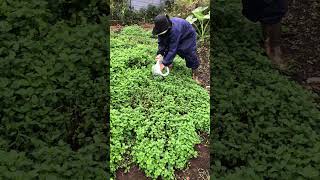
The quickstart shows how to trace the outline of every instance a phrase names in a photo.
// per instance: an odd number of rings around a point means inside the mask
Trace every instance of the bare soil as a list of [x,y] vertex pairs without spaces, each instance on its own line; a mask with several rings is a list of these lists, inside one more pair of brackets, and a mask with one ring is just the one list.
[[189,163],[188,168],[184,170],[176,171],[176,178],[179,180],[209,180],[210,178],[209,170],[210,168],[210,158],[209,141],[208,143],[209,138],[208,136],[204,136],[204,142],[198,145],[196,145],[196,149],[199,154],[198,157],[191,159]]
[[118,24],[119,25],[116,25],[110,26],[110,30],[114,32],[120,32],[123,28],[123,26],[122,26]]
[[209,51],[210,49],[210,45],[207,43],[202,43],[200,44],[199,44],[197,49],[198,55],[200,61],[200,65],[196,72],[196,76],[197,76],[199,81],[200,81],[201,86],[205,88],[210,92],[210,55]]
[[[194,158],[189,161],[188,166],[185,170],[179,170],[175,172],[175,176],[177,180],[209,180],[210,178],[209,172],[210,164],[209,138],[206,134],[201,137],[203,138],[203,142],[202,143],[195,146],[195,148],[198,153],[198,157]],[[146,177],[146,175],[140,170],[138,166],[134,166],[127,172],[125,172],[125,169],[119,169],[116,173],[116,179],[119,180],[151,180],[151,178]]]
[[320,1],[316,0],[302,1],[293,0],[289,0],[289,11],[283,22],[284,27],[283,38],[283,51],[285,59],[287,60],[289,65],[288,74],[296,81],[306,88],[311,90],[320,95],[320,20],[319,22],[320,14]]
[[134,166],[127,172],[126,173],[124,169],[119,169],[116,174],[116,179],[119,180],[151,180],[151,178],[147,178],[145,174],[137,167],[139,166]]

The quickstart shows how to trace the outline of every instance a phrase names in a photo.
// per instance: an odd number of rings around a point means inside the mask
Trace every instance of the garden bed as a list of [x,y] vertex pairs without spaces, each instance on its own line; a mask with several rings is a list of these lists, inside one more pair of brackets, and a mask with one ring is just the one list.
[[[200,43],[198,41],[197,47],[197,51],[200,63],[199,69],[196,74],[202,87],[203,87],[209,91],[210,93],[210,55],[209,51],[210,49],[210,45],[208,42],[204,42]],[[119,33],[125,26],[115,23],[114,25],[110,26],[110,30],[113,32]],[[150,31],[153,29],[154,25],[149,23],[143,23],[139,25],[139,26],[145,30]]]
[[[201,144],[197,144],[195,148],[199,155],[195,158],[191,159],[188,163],[188,167],[183,170],[175,171],[175,176],[177,180],[207,180],[211,178],[209,176],[210,162],[209,141],[207,140],[209,140],[207,136],[205,136],[204,139]],[[149,178],[145,175],[143,171],[139,169],[139,167],[135,165],[135,166],[131,167],[127,172],[124,168],[118,170],[116,173],[117,180],[151,180],[151,178]]]
[[[177,57],[174,62],[174,69],[167,78],[153,77],[151,73],[151,66],[155,63],[154,59],[157,48],[157,39],[151,38],[151,33],[138,26],[128,26],[119,31],[111,33],[111,108],[111,168],[112,172],[116,178],[134,177],[141,178],[144,176],[156,179],[157,178],[172,179],[175,175],[175,171],[186,169],[189,161],[197,156],[197,145],[201,144],[200,134],[209,134],[209,95],[207,91],[197,84],[191,77],[191,70],[185,67],[185,61]],[[123,175],[124,170],[129,170],[129,173]],[[179,174],[183,176],[184,171]],[[207,163],[210,158],[207,156]]]

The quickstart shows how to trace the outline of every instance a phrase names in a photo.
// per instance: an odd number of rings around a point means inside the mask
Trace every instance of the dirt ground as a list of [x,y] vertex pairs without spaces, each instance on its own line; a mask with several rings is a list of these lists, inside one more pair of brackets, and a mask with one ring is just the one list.
[[283,50],[285,59],[288,61],[289,67],[287,74],[304,87],[313,91],[320,95],[320,26],[320,1],[316,0],[302,1],[293,0],[289,0],[289,9],[288,13],[283,22],[284,27],[283,30]]
[[[180,170],[175,172],[175,176],[177,180],[209,180],[210,178],[209,171],[210,165],[210,161],[209,140],[209,136],[205,135],[201,137],[204,139],[202,143],[197,145],[196,144],[195,150],[196,149],[198,153],[198,157],[194,158],[189,161],[188,166],[185,170]],[[133,166],[127,173],[124,169],[119,169],[116,173],[116,179],[119,180],[151,180],[151,178],[147,178],[143,172],[137,166]]]
[[210,156],[209,141],[209,137],[205,135],[201,137],[203,137],[204,141],[200,144],[195,147],[198,153],[198,157],[191,159],[189,163],[188,168],[184,170],[176,171],[175,175],[178,180],[209,180],[210,178],[209,170],[210,168]]
[[116,179],[119,180],[151,180],[151,178],[147,178],[143,172],[136,166],[134,166],[127,172],[126,173],[124,169],[119,169],[116,173]]
[[209,54],[210,49],[210,45],[206,43],[202,43],[204,44],[198,45],[197,52],[198,50],[198,56],[200,61],[200,65],[196,73],[196,75],[202,86],[208,90],[209,93],[210,91],[210,52]]

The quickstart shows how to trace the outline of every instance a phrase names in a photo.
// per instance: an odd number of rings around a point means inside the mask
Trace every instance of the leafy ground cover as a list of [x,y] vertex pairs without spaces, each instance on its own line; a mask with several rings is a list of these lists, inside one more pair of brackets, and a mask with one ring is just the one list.
[[177,57],[174,63],[174,69],[167,78],[153,77],[151,73],[151,66],[155,63],[154,59],[157,48],[157,40],[152,38],[150,31],[145,31],[141,28],[137,26],[129,26],[116,33],[111,32],[111,67],[110,71],[111,77],[111,156],[111,171],[114,175],[118,168],[125,168],[129,169],[132,165],[137,165],[149,177],[155,179],[159,177],[166,179],[173,179],[175,170],[184,169],[191,158],[196,156],[195,145],[201,143],[200,133],[209,133],[209,95],[207,91],[193,81],[191,77],[191,70],[185,67],[184,61]]
[[320,159],[320,116],[319,107],[314,101],[315,95],[306,90],[295,82],[280,74],[277,70],[273,69],[269,61],[265,56],[259,46],[261,36],[259,26],[249,22],[241,16],[241,4],[237,1],[216,1],[214,8],[214,30],[215,34],[211,51],[212,62],[211,66],[212,86],[212,94],[211,111],[213,112],[211,128],[211,179],[319,179]]
[[[106,179],[108,175],[108,129],[106,120],[108,101],[107,97],[106,64],[106,57],[108,57],[108,36],[106,25],[95,22],[97,11],[96,4],[102,1],[94,1],[76,4],[83,6],[76,9],[68,2],[62,1],[56,2],[40,0],[29,0],[27,1],[0,1],[0,123],[0,179]],[[83,15],[72,14],[77,12]],[[69,15],[75,18],[68,19]],[[64,4],[69,4],[69,9]],[[65,12],[59,7],[64,7]]]
[[[206,41],[202,42],[198,42],[197,46],[197,50],[198,56],[200,63],[200,67],[199,65],[198,70],[195,74],[197,77],[199,81],[201,86],[206,89],[210,92],[210,52],[209,54],[210,47],[210,43],[209,41]],[[138,25],[144,29],[144,30],[149,31],[153,29],[154,25],[149,23],[145,23],[140,25]],[[115,32],[119,32],[126,26],[122,26],[118,24],[119,25],[111,26],[110,27],[111,31]]]

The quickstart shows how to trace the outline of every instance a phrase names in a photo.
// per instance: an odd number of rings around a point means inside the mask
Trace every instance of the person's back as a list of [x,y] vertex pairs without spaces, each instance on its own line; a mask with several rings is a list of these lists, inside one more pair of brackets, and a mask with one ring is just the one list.
[[187,20],[176,17],[169,18],[167,15],[158,15],[155,19],[155,26],[152,33],[158,36],[158,48],[156,60],[162,59],[161,56],[163,56],[163,59],[161,63],[161,70],[165,66],[172,66],[173,60],[177,54],[182,58],[186,60],[186,66],[192,69],[194,78],[197,82],[194,71],[199,67],[200,63],[198,59],[196,49],[196,45],[197,35],[195,30],[191,24]]
[[174,17],[170,18],[170,19],[173,24],[172,27],[172,31],[170,32],[180,33],[182,35],[180,39],[181,40],[185,39],[186,37],[191,36],[189,35],[195,32],[195,31],[193,27],[189,22],[184,19],[176,17]]

